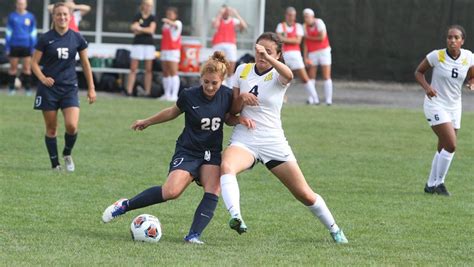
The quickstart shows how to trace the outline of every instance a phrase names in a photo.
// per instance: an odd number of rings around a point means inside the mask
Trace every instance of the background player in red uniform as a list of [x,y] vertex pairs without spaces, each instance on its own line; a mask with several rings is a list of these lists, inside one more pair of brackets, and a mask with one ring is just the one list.
[[[322,20],[315,17],[314,12],[312,9],[307,8],[303,10],[304,22],[305,20],[304,27],[304,54],[305,62],[308,67],[308,74],[311,82],[316,86],[316,81],[317,67],[321,65],[321,70],[322,74],[324,91],[327,106],[332,104],[333,87],[331,77],[331,65],[332,61],[331,56],[331,49],[327,33],[326,26]],[[313,102],[319,102],[319,99],[313,99]]]

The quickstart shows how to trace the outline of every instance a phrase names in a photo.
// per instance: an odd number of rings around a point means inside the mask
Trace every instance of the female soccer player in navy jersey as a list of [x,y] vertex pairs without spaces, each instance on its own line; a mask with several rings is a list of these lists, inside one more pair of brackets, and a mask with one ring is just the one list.
[[31,83],[31,55],[35,46],[37,37],[36,22],[34,15],[26,10],[27,6],[27,0],[16,0],[16,10],[9,15],[7,25],[5,38],[6,44],[6,53],[8,54],[10,66],[8,74],[9,95],[15,95],[15,86],[14,86],[17,73],[17,69],[20,58],[23,59],[22,72],[21,79],[27,95],[31,95],[31,91],[30,87]]
[[[63,151],[63,155],[67,171],[74,171],[75,167],[71,156],[71,152],[77,138],[77,133],[79,117],[79,103],[77,77],[75,69],[75,62],[76,53],[79,53],[80,58],[87,83],[88,91],[87,97],[90,104],[96,101],[96,96],[90,64],[87,55],[87,42],[80,34],[69,29],[68,25],[71,18],[69,9],[63,2],[55,4],[53,8],[53,29],[47,32],[39,39],[34,51],[32,62],[32,69],[34,73],[40,81],[37,92],[33,109],[42,110],[46,128],[45,142],[50,158],[53,169],[61,170],[58,156],[56,136],[57,134],[57,119],[58,109],[61,109],[64,117],[65,127],[65,146]],[[39,65],[41,60],[43,67],[42,70]]]
[[240,208],[240,194],[236,176],[240,172],[251,168],[258,161],[262,162],[288,189],[294,196],[298,200],[306,206],[326,227],[336,243],[344,243],[348,242],[343,232],[336,223],[323,198],[314,192],[308,184],[285,137],[280,116],[282,106],[285,93],[293,77],[291,69],[280,61],[282,54],[282,43],[277,34],[268,32],[260,35],[255,45],[256,63],[240,65],[235,72],[233,88],[234,100],[232,112],[241,111],[242,123],[234,127],[229,146],[225,150],[222,157],[221,176],[222,195],[227,208],[232,217],[228,225],[240,234],[248,230],[242,218]]
[[[415,71],[415,77],[418,83],[422,86],[426,93],[424,101],[424,110],[425,116],[428,122],[438,139],[437,149],[433,159],[430,174],[424,188],[425,193],[447,196],[450,195],[445,185],[445,179],[455,152],[457,139],[457,132],[461,126],[461,117],[462,109],[461,92],[463,84],[469,71],[471,71],[470,80],[468,85],[472,90],[474,86],[474,76],[472,76],[474,61],[473,53],[468,50],[462,49],[466,35],[464,28],[458,25],[453,25],[448,28],[447,35],[447,48],[432,51],[424,58]],[[431,84],[427,82],[424,75],[429,69],[433,69],[432,75]]]
[[232,103],[232,92],[229,88],[221,85],[227,74],[229,65],[222,52],[216,51],[211,58],[201,67],[201,86],[185,89],[179,96],[176,104],[159,112],[155,115],[143,120],[138,120],[131,125],[133,130],[143,130],[152,125],[176,119],[180,114],[185,113],[185,126],[176,143],[175,153],[170,164],[168,177],[163,185],[150,188],[130,199],[120,199],[106,209],[103,213],[102,220],[106,223],[119,216],[136,209],[178,198],[181,194],[193,180],[198,184],[203,186],[205,193],[196,210],[189,233],[185,238],[185,242],[203,244],[200,240],[201,234],[212,218],[217,205],[220,188],[219,181],[224,120],[227,124],[233,125],[237,123],[237,118],[228,116]]

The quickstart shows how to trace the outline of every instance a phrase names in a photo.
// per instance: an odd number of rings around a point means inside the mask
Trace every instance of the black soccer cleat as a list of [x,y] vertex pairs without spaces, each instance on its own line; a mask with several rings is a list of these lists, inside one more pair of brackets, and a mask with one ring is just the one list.
[[429,187],[427,183],[426,185],[425,183],[424,192],[430,194],[434,194],[435,192],[435,188],[437,187],[433,186]]
[[444,196],[451,196],[451,195],[448,191],[444,183],[442,183],[435,187],[435,190],[434,190],[436,194]]

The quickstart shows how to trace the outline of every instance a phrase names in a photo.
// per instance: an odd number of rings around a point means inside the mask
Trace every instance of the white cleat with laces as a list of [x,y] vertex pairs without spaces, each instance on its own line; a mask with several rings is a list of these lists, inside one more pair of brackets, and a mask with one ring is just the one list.
[[75,170],[75,166],[71,155],[67,155],[69,156],[63,156],[66,168],[67,171],[70,172],[74,172]]

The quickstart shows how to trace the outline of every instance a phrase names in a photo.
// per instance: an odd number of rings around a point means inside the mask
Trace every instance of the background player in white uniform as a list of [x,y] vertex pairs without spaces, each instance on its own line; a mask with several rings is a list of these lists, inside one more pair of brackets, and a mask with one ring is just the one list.
[[246,232],[247,228],[242,218],[240,208],[240,194],[236,175],[241,172],[252,167],[256,161],[261,161],[290,191],[296,198],[309,208],[312,213],[328,228],[335,242],[344,243],[348,242],[343,233],[339,228],[321,196],[315,193],[307,183],[286,140],[281,124],[280,113],[285,93],[293,76],[291,70],[284,64],[278,60],[281,56],[281,41],[275,33],[266,32],[262,34],[257,40],[255,47],[256,53],[256,64],[245,64],[238,67],[233,79],[234,101],[231,113],[241,111],[241,124],[235,127],[231,139],[231,144],[225,150],[222,157],[221,172],[221,186],[223,199],[232,217],[228,225],[240,234]]
[[[332,102],[333,89],[331,77],[331,65],[332,61],[331,56],[331,48],[329,44],[329,39],[327,35],[326,25],[320,18],[315,18],[313,9],[307,8],[303,10],[304,22],[304,34],[305,32],[304,52],[305,62],[308,67],[308,74],[311,82],[316,85],[317,66],[321,66],[322,77],[324,81],[323,84],[326,104],[331,106]],[[314,99],[313,102],[319,102],[319,99]]]
[[[424,189],[426,193],[436,193],[442,195],[448,196],[451,194],[447,190],[444,182],[456,149],[457,133],[461,125],[461,111],[462,107],[461,98],[461,92],[463,84],[469,70],[471,70],[470,80],[468,86],[472,89],[474,86],[474,69],[471,68],[474,64],[472,52],[461,48],[464,43],[465,37],[465,30],[460,25],[453,25],[448,28],[447,37],[447,48],[433,51],[427,55],[425,59],[420,63],[415,72],[415,77],[418,83],[422,86],[426,93],[424,104],[424,112],[428,122],[432,129],[438,138],[438,143],[437,150],[433,159],[430,175]],[[433,68],[431,85],[427,83],[424,75],[426,71]]]
[[161,53],[161,61],[163,72],[163,84],[164,94],[163,99],[166,100],[176,101],[178,98],[178,94],[180,86],[180,80],[178,74],[178,64],[180,60],[182,22],[176,18],[178,18],[178,10],[174,7],[168,7],[166,13],[166,18],[162,18],[163,25],[162,30]]
[[308,100],[308,104],[319,104],[319,99],[314,84],[310,80],[306,71],[301,52],[300,46],[304,33],[303,26],[296,22],[296,11],[294,7],[287,7],[285,15],[285,21],[277,25],[276,32],[283,42],[283,57],[286,65],[299,77],[300,77],[304,84],[309,97]]
[[234,73],[235,67],[237,60],[237,49],[236,30],[243,31],[247,28],[247,24],[243,18],[239,14],[236,9],[233,8],[226,5],[223,5],[219,12],[213,20],[212,25],[216,30],[212,41],[213,47],[211,48],[215,51],[221,51],[225,54],[229,61],[230,69],[227,80],[224,82],[230,87],[230,79]]

